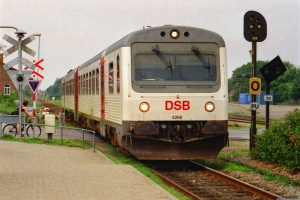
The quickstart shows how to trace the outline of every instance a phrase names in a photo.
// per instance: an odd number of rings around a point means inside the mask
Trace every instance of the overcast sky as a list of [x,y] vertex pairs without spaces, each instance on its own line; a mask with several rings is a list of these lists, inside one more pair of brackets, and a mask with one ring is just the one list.
[[[13,26],[26,32],[25,38],[33,34],[41,33],[40,42],[40,58],[46,60],[41,64],[46,70],[40,71],[45,77],[39,89],[46,89],[55,82],[56,78],[61,78],[70,70],[80,65],[129,33],[141,29],[145,26],[158,26],[169,24],[198,27],[219,33],[224,38],[227,48],[227,56],[228,76],[231,77],[232,71],[251,60],[249,53],[251,42],[246,41],[243,36],[243,18],[245,13],[250,10],[257,11],[265,17],[268,27],[268,34],[265,41],[257,43],[257,60],[271,60],[279,55],[283,61],[289,61],[300,68],[300,0],[179,0],[84,0],[0,0],[0,26]],[[5,50],[13,46],[3,39],[4,33],[16,39],[15,29],[0,29],[0,43],[7,46]],[[26,46],[38,52],[39,37]],[[22,57],[31,60],[37,60],[38,53],[34,58],[24,52]],[[5,58],[5,63],[17,57],[17,52]]]

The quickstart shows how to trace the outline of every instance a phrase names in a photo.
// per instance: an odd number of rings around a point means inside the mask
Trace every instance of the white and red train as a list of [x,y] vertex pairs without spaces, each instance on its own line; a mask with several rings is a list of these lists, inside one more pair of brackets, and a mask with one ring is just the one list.
[[86,128],[99,132],[103,137],[110,138],[112,144],[119,148],[128,151],[137,158],[143,160],[179,160],[209,158],[215,158],[224,146],[228,145],[228,92],[225,42],[219,34],[206,30],[192,27],[167,25],[139,30],[129,34],[78,67],[68,72],[62,79],[62,105],[67,117],[77,122]]

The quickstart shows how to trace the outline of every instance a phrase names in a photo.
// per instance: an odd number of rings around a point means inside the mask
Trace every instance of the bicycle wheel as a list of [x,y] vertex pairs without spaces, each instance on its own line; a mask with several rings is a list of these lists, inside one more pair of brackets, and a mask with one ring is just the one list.
[[28,127],[27,125],[26,132],[26,133],[28,137],[33,137],[33,133],[34,135],[34,137],[39,137],[41,134],[41,127],[37,125],[29,125]]
[[3,134],[8,134],[14,136],[14,137],[18,134],[17,129],[15,124],[8,124],[4,126],[3,129]]

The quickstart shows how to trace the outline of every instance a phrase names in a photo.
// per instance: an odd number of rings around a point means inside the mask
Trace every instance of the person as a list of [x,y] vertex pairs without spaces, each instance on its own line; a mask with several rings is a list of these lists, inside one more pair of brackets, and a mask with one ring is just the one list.
[[[34,117],[29,113],[27,108],[28,102],[27,100],[24,100],[22,106],[21,110],[22,108],[22,112],[24,112],[29,119],[33,119]],[[19,128],[19,124],[17,124],[17,131]]]
[[24,112],[28,117],[30,119],[35,118],[28,112],[27,105],[28,107],[28,102],[29,101],[25,100],[23,102],[22,108],[22,112]]

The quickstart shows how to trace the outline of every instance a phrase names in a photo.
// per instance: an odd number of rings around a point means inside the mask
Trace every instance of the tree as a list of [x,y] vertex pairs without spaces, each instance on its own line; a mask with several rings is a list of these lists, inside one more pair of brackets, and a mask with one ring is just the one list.
[[23,90],[23,97],[28,99],[32,98],[32,93],[28,85],[26,85]]
[[62,78],[57,78],[53,85],[47,88],[47,96],[51,97],[49,98],[55,97],[55,99],[60,99],[61,97],[61,84]]
[[283,75],[282,75],[278,77],[278,78],[271,82],[271,90],[273,91],[274,99],[279,103],[287,101],[290,103],[294,103],[300,100],[300,69],[295,67],[295,65],[287,61],[283,62],[287,70]]
[[[251,71],[252,63],[248,62],[249,63],[245,64],[238,68],[234,70],[232,76],[228,81],[229,85],[228,85],[231,98],[232,101],[238,101],[240,92],[241,93],[249,93],[249,79],[251,76]],[[256,70],[258,79],[259,78],[261,78],[262,82],[262,88],[265,87],[265,83],[263,78],[259,70],[261,68],[268,62],[264,61],[257,61],[256,66],[257,64],[257,70]]]
[[[287,61],[282,62],[288,70],[282,75],[278,77],[278,78],[271,82],[271,91],[273,91],[274,102],[279,103],[286,101],[289,101],[289,103],[294,103],[300,100],[300,69],[295,67],[295,65]],[[229,93],[232,101],[238,101],[240,93],[249,93],[249,79],[251,76],[251,63],[249,62],[234,70],[232,77],[228,80]],[[261,74],[259,70],[269,62],[267,61],[257,61],[257,77],[261,79],[261,88],[263,92],[265,89],[265,81]]]

